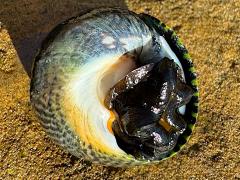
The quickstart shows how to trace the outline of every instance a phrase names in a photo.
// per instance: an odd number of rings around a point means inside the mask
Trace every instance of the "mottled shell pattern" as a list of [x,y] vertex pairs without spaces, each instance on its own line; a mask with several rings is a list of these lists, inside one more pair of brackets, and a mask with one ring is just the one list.
[[114,115],[104,105],[104,99],[108,90],[129,72],[135,68],[132,60],[131,54],[137,54],[139,59],[142,64],[147,64],[156,60],[156,56],[160,59],[167,56],[175,61],[183,71],[183,78],[187,84],[194,90],[194,95],[188,104],[180,109],[187,124],[186,130],[179,137],[177,144],[174,149],[169,152],[166,157],[172,156],[181,149],[188,139],[196,121],[198,105],[198,92],[195,72],[187,50],[174,32],[158,20],[148,15],[142,14],[138,15],[127,10],[111,9],[98,9],[84,15],[69,20],[57,26],[49,35],[43,44],[42,48],[36,58],[32,73],[31,90],[31,101],[39,117],[42,125],[46,131],[55,141],[72,154],[77,157],[82,157],[93,162],[97,162],[107,166],[113,166],[117,167],[157,163],[161,160],[154,161],[138,159],[119,148],[113,133],[109,132],[107,125],[109,120]]

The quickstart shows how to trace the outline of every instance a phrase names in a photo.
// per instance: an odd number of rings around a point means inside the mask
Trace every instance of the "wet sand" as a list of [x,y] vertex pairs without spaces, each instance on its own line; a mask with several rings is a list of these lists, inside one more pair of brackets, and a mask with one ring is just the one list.
[[[186,0],[171,1],[167,0],[129,0],[125,3],[131,11],[148,13],[160,19],[177,32],[190,52],[197,71],[200,91],[200,109],[196,127],[189,141],[182,151],[175,156],[156,165],[130,168],[125,169],[108,167],[92,164],[81,159],[77,159],[54,144],[42,129],[34,112],[29,102],[29,79],[20,62],[6,27],[0,23],[0,140],[0,179],[100,179],[240,179],[240,86],[240,0],[194,0],[190,1]],[[37,9],[39,1],[33,1],[33,6],[28,8]],[[5,1],[4,6],[11,8],[11,2]]]

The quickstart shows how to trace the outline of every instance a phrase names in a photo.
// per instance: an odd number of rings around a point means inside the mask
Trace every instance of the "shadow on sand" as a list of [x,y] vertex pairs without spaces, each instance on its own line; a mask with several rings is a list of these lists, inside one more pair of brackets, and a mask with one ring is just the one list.
[[32,63],[37,52],[40,47],[43,40],[50,31],[58,24],[69,18],[79,15],[83,14],[97,8],[104,7],[114,7],[127,8],[123,0],[66,0],[52,0],[54,1],[46,0],[27,0],[21,1],[16,0],[12,1],[4,1],[0,3],[0,20],[6,27],[11,37],[13,43],[23,65],[25,70],[30,77]]

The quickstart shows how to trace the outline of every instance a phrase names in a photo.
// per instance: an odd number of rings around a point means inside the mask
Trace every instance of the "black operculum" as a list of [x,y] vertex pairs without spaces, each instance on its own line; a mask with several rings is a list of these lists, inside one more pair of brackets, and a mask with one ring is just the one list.
[[128,74],[113,87],[111,89],[105,101],[106,106],[110,109],[114,109],[118,114],[119,118],[113,122],[112,128],[118,144],[124,151],[138,158],[142,159],[155,160],[164,158],[175,146],[179,136],[186,128],[186,123],[183,118],[178,112],[178,108],[188,103],[193,95],[193,90],[184,83],[181,70],[177,64],[174,61],[164,57],[160,62],[153,64],[147,64],[136,69]]

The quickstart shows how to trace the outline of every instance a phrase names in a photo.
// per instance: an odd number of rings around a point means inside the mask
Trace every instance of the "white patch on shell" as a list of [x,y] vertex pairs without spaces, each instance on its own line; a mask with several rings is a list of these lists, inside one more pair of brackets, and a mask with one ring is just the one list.
[[115,42],[116,42],[114,38],[113,37],[103,33],[101,34],[102,40],[103,41],[101,41],[103,45],[104,45],[108,48],[111,49],[116,48]]
[[139,44],[139,48],[140,47],[142,46],[138,43],[142,41],[143,40],[139,37],[135,36],[130,36],[132,37],[123,38],[123,37],[119,39],[120,42],[125,49],[134,49],[135,46],[136,48],[136,44]]

